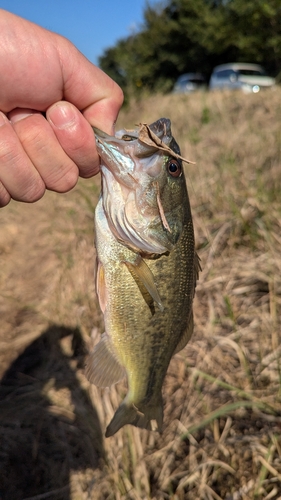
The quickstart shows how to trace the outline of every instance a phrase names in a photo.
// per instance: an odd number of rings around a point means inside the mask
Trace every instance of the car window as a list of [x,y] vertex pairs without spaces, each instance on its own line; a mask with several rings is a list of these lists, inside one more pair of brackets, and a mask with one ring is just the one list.
[[265,72],[261,70],[241,69],[243,70],[239,70],[239,74],[247,76],[264,76],[265,74]]
[[230,76],[233,76],[237,74],[234,70],[228,69],[224,70],[218,71],[215,73],[216,78],[221,79],[226,78],[230,78]]
[[186,84],[189,80],[186,78],[184,79],[178,79],[177,84],[181,84],[182,85]]
[[189,80],[191,83],[200,84],[204,83],[204,79],[202,78],[198,78],[194,77],[196,78],[190,78],[190,80]]

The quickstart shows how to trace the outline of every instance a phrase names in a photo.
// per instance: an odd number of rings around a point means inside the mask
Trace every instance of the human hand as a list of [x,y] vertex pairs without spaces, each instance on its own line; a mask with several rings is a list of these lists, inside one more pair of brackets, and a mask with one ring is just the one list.
[[112,135],[114,125],[123,100],[123,94],[117,84],[98,68],[91,63],[66,39],[12,14],[0,9],[0,186],[0,207],[8,204],[11,198],[19,201],[34,202],[42,197],[46,189],[64,193],[75,186],[79,175],[87,179],[99,171],[99,162],[92,125]]

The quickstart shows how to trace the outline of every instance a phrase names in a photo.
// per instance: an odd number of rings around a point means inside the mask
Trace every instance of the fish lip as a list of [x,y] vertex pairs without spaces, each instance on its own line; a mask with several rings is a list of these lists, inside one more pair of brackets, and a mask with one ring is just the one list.
[[110,147],[112,144],[116,144],[117,147],[122,145],[123,141],[115,137],[110,135],[95,127],[92,127],[95,135],[97,150],[102,160],[103,157],[101,147],[105,148],[108,155],[108,152],[116,162],[117,160]]
[[[117,132],[115,136],[111,136],[95,127],[92,127],[95,135],[97,151],[101,159],[101,170],[107,169],[113,174],[117,181],[129,187],[138,183],[138,162],[147,158],[152,158],[156,152],[160,156],[163,154],[161,150],[159,152],[157,145],[154,147],[142,143],[137,134],[137,129],[134,131],[126,133],[122,130]],[[161,170],[160,166],[154,175],[151,168],[146,172],[149,177],[157,177]],[[117,134],[121,132],[122,136],[118,137]],[[124,139],[126,135],[129,139]],[[122,157],[122,161],[120,161],[120,157]]]
[[[124,151],[124,146],[136,141],[129,141],[127,142],[114,136],[108,134],[95,127],[92,127],[95,135],[97,151],[101,159],[101,171],[105,173],[106,169],[114,176],[117,182],[129,188],[135,188],[137,181],[134,175],[135,165],[133,158]],[[120,157],[122,157],[122,161],[120,161]]]
[[112,143],[116,143],[120,145],[123,145],[125,140],[117,138],[116,136],[112,136],[101,130],[96,127],[92,127],[96,140],[102,144],[106,146],[108,142]]
[[94,132],[95,136],[97,136],[97,138],[103,138],[110,137],[111,139],[111,136],[100,129],[96,127],[92,126],[92,128]]

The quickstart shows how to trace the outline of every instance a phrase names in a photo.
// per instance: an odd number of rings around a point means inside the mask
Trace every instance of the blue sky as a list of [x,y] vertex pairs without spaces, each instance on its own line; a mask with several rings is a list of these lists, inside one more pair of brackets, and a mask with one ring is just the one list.
[[[38,24],[43,27],[56,32],[70,39],[86,57],[97,65],[98,58],[107,47],[114,46],[117,40],[128,36],[135,30],[139,29],[143,21],[143,13],[148,0],[34,0],[0,0],[0,8],[5,9]],[[150,0],[149,3],[154,4],[156,0]]]

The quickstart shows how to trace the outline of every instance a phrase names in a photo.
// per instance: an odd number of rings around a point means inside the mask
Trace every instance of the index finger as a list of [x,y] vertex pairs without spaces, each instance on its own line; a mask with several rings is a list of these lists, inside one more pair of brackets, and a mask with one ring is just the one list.
[[[80,109],[85,117],[91,124],[110,134],[113,134],[113,128],[118,116],[118,114],[123,102],[123,93],[120,87],[107,75],[102,70],[95,66],[89,61],[74,47],[70,43],[71,55],[68,49],[60,52],[61,63],[64,86],[64,98]],[[68,40],[64,39],[68,46]]]

